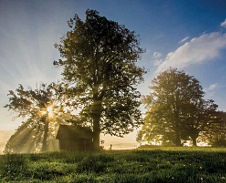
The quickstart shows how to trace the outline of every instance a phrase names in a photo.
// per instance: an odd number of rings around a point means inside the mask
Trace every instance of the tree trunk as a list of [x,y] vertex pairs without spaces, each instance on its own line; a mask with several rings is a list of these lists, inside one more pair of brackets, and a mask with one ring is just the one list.
[[175,145],[180,147],[181,146],[182,146],[180,137],[179,132],[177,129],[176,134]]
[[195,137],[191,137],[192,139],[193,145],[194,147],[197,146],[197,142],[196,141],[197,137],[193,136]]
[[44,134],[43,141],[42,152],[46,152],[48,149],[48,142],[47,144],[48,133],[49,125],[47,117],[44,117],[43,121],[44,123]]
[[93,119],[93,147],[94,151],[98,151],[100,147],[99,148],[100,140],[100,123],[99,125],[100,119],[100,115],[98,114],[96,114]]
[[176,115],[175,128],[176,137],[175,138],[175,145],[178,146],[182,146],[181,141],[180,133],[179,124],[179,113],[177,112],[174,114]]
[[100,149],[100,124],[101,110],[102,106],[101,108],[101,101],[99,100],[94,100],[93,109],[93,150],[95,151],[99,151]]

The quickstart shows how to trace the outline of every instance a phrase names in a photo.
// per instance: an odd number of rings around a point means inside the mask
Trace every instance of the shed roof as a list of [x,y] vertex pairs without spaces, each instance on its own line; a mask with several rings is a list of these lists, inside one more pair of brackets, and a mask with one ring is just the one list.
[[88,127],[73,126],[69,125],[60,125],[57,133],[56,139],[62,139],[60,138],[67,139],[91,139],[93,138],[93,134],[91,129]]

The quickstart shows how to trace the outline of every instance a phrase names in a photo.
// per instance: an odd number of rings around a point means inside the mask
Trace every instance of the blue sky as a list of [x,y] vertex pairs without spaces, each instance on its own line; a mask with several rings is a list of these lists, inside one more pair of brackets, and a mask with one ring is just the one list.
[[[176,67],[181,70],[185,70],[189,74],[195,76],[200,82],[206,92],[206,98],[212,98],[219,106],[219,110],[226,110],[226,97],[225,93],[226,89],[226,1],[222,0],[156,0],[75,0],[60,1],[56,0],[48,1],[22,0],[18,1],[10,0],[0,0],[0,102],[0,106],[4,106],[8,101],[7,94],[9,90],[15,90],[19,83],[25,86],[30,86],[34,89],[39,82],[49,83],[60,79],[60,75],[61,69],[53,66],[53,61],[60,58],[58,51],[54,48],[54,44],[59,42],[61,36],[65,34],[68,29],[67,22],[76,13],[84,20],[86,8],[98,10],[100,14],[125,26],[140,35],[140,46],[146,50],[138,64],[145,67],[149,72],[145,76],[145,82],[138,87],[142,94],[149,94],[148,86],[155,75],[171,66]],[[0,108],[0,130],[13,130],[20,124],[21,120],[12,121],[12,117],[6,109]]]

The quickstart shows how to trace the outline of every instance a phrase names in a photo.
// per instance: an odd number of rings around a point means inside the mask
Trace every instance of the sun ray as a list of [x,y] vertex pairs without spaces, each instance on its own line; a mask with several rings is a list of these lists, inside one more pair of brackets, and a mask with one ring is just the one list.
[[54,107],[50,106],[48,107],[47,108],[48,116],[49,118],[53,118],[53,108]]

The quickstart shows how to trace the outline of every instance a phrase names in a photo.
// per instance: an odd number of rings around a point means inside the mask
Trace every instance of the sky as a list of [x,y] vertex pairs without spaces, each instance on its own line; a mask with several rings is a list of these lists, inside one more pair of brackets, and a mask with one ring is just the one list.
[[[64,36],[69,29],[66,22],[77,13],[83,21],[85,18],[85,12],[88,8],[99,11],[100,15],[124,25],[130,30],[134,30],[139,37],[140,46],[146,50],[138,62],[138,65],[146,68],[148,72],[144,77],[144,82],[138,88],[142,95],[147,95],[149,92],[148,86],[151,86],[151,80],[161,72],[170,67],[176,67],[197,78],[206,93],[205,99],[214,99],[220,110],[226,110],[226,5],[226,0],[129,0],[69,0],[65,1],[57,0],[42,0],[38,1],[32,0],[0,0],[0,114],[1,118],[0,123],[0,131],[15,130],[21,123],[21,119],[11,120],[15,116],[2,107],[9,102],[7,94],[9,90],[15,90],[20,83],[27,88],[28,86],[35,88],[40,83],[48,83],[61,79],[61,69],[53,65],[53,61],[60,58],[59,52],[55,49],[54,44],[60,42],[60,37]],[[124,139],[125,142],[135,142],[135,138],[137,130]],[[105,140],[113,142],[113,138],[101,137]],[[141,107],[143,114],[146,111]]]

